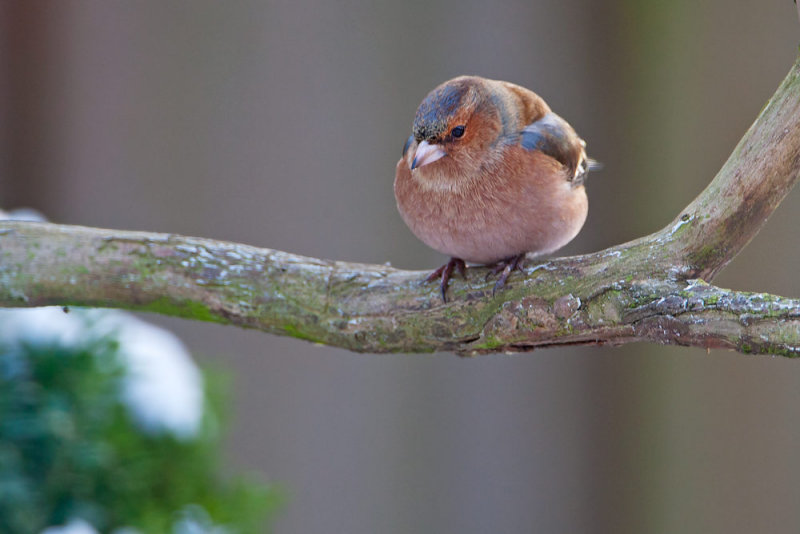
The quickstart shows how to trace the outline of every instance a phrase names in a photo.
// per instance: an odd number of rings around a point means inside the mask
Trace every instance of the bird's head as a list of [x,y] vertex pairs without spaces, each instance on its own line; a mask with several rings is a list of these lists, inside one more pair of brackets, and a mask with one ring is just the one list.
[[477,164],[481,160],[483,151],[496,140],[503,130],[503,123],[492,100],[492,94],[484,79],[472,76],[463,76],[451,80],[439,86],[429,93],[419,106],[413,124],[412,135],[406,148],[413,148],[410,164],[411,171],[439,162],[437,166],[449,167],[452,171],[467,170]]

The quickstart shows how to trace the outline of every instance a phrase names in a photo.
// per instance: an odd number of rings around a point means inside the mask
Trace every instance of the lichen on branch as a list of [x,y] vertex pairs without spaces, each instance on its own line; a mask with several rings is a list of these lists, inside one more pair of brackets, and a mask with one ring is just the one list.
[[533,348],[577,344],[616,344],[641,341],[794,356],[800,354],[800,300],[732,291],[707,284],[749,242],[800,177],[800,61],[796,64],[708,187],[664,229],[634,241],[591,254],[533,262],[503,290],[492,295],[492,282],[485,282],[485,268],[470,268],[466,280],[455,278],[450,286],[451,301],[443,304],[434,285],[423,284],[424,273],[381,266],[322,260],[239,244],[182,236],[0,220],[0,306],[81,305],[151,311],[180,317],[231,324],[364,352],[426,352],[445,350],[468,354],[529,350]]

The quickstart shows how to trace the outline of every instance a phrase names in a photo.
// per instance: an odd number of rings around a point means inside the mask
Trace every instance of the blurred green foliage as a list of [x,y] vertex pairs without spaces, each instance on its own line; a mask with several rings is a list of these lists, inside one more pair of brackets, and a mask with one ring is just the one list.
[[281,504],[281,492],[270,486],[243,478],[225,479],[220,474],[220,430],[217,416],[224,396],[222,382],[210,373],[206,375],[206,409],[200,431],[190,439],[179,439],[168,433],[144,433],[132,420],[119,395],[126,370],[119,356],[119,344],[112,335],[71,346],[56,343],[0,344],[0,532],[8,534],[30,534],[77,517],[89,522],[102,533],[121,527],[134,527],[145,533],[179,532],[179,523],[188,519],[201,528],[195,532],[256,533],[269,532],[267,524]]

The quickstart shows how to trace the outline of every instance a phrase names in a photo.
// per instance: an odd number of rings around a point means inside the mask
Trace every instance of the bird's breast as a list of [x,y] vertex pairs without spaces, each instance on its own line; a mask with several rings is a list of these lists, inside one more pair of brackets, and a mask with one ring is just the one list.
[[525,158],[504,157],[497,163],[484,166],[471,175],[457,175],[434,163],[411,172],[405,159],[398,161],[394,186],[398,209],[403,219],[415,235],[426,244],[441,253],[475,263],[488,264],[523,252],[548,253],[560,248],[576,235],[585,221],[588,205],[584,187],[572,187],[562,166],[546,156],[520,152]]

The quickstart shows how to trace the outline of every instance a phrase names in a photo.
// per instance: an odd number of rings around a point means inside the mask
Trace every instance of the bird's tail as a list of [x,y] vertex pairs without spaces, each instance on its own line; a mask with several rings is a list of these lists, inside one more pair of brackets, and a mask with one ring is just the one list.
[[600,162],[591,158],[587,157],[586,160],[586,167],[587,171],[598,171],[603,169],[604,165]]
[[573,188],[584,184],[589,171],[595,171],[603,169],[603,164],[598,161],[588,157],[584,153],[578,168],[572,180]]

